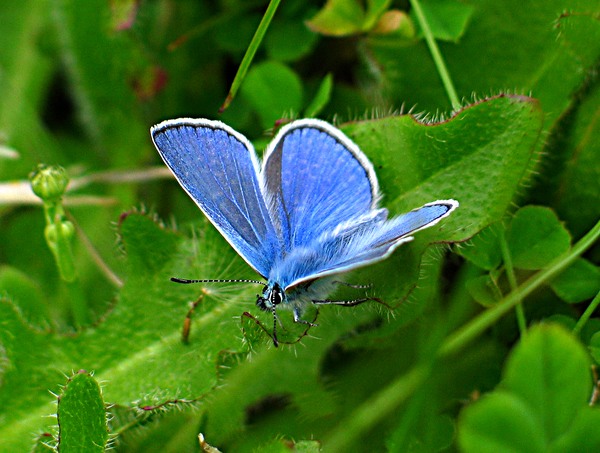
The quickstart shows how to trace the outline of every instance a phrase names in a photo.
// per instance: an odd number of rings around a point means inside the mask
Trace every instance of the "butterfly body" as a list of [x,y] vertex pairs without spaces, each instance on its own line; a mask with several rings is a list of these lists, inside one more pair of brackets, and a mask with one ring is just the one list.
[[336,289],[336,282],[333,277],[326,277],[301,283],[292,288],[285,289],[278,283],[274,281],[270,281],[264,286],[262,294],[257,297],[257,306],[265,311],[272,311],[273,307],[289,309],[293,310],[295,320],[297,323],[306,308],[309,304],[322,300]]
[[307,304],[340,303],[323,299],[336,287],[332,276],[385,259],[400,245],[412,239],[412,233],[435,224],[452,212],[459,204],[453,200],[442,200],[427,204],[406,214],[388,220],[388,210],[377,207],[381,197],[377,180],[372,164],[356,145],[339,130],[325,122],[311,119],[295,121],[283,127],[265,151],[262,166],[252,146],[245,137],[219,121],[183,118],[163,122],[153,127],[151,133],[156,148],[181,185],[213,224],[244,260],[267,281],[262,294],[257,297],[257,305],[264,310],[271,310],[275,316],[276,308],[285,307],[293,309],[295,321],[302,322],[300,317]]

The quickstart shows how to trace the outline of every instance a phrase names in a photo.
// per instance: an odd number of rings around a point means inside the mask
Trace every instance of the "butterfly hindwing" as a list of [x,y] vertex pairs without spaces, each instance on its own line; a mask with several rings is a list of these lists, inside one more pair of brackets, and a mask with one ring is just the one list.
[[239,254],[261,275],[266,276],[280,247],[279,242],[264,199],[258,177],[259,165],[254,149],[246,138],[221,122],[201,119],[189,119],[183,118],[163,122],[153,127],[151,131],[153,141],[163,160],[171,170],[180,184],[215,226]]
[[428,204],[404,214],[402,214],[387,221],[378,228],[370,235],[371,240],[366,247],[381,247],[395,242],[400,239],[405,238],[420,230],[431,227],[450,214],[459,204],[454,200],[439,200]]
[[322,235],[309,251],[299,250],[291,255],[283,264],[279,273],[290,277],[288,281],[288,288],[297,285],[302,282],[312,280],[362,267],[382,260],[388,257],[399,245],[412,240],[411,234],[434,225],[447,216],[459,205],[455,200],[442,200],[427,204],[420,208],[388,220],[383,216],[374,215],[372,221],[359,222],[355,228],[350,227],[342,230],[335,230],[329,234]]

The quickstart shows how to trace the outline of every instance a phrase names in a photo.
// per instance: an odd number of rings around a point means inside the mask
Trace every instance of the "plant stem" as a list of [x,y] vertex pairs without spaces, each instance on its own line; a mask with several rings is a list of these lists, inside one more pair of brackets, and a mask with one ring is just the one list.
[[69,305],[74,323],[77,329],[90,325],[90,315],[87,303],[79,278],[69,282],[64,282],[69,296]]
[[271,0],[263,17],[251,41],[241,62],[228,94],[224,102],[219,109],[219,114],[225,111],[231,103],[243,81],[258,48],[263,39],[266,32],[281,0]]
[[354,411],[340,423],[331,436],[324,441],[324,451],[337,452],[352,451],[352,447],[366,430],[375,425],[380,419],[385,418],[397,407],[411,396],[427,377],[429,368],[423,365],[415,367],[397,379]]
[[[512,292],[514,292],[517,288],[517,282],[513,267],[511,254],[506,240],[505,231],[503,231],[499,236],[501,251],[508,281]],[[521,299],[519,301],[515,308],[516,317],[521,337],[525,335],[527,328],[526,319]]]
[[463,347],[491,326],[533,291],[562,272],[592,245],[600,236],[600,220],[579,242],[577,242],[572,248],[556,259],[546,268],[535,274],[508,295],[495,306],[485,311],[463,327],[459,329],[449,337],[439,351],[439,357],[445,357],[457,352]]
[[442,56],[420,4],[419,0],[410,0],[410,4],[414,10],[417,20],[423,32],[426,41],[435,64],[447,94],[452,105],[453,110],[457,111],[461,108],[461,104]]
[[573,334],[578,335],[587,322],[590,317],[595,310],[600,304],[600,292],[598,292],[583,314],[581,316],[577,323],[573,329]]

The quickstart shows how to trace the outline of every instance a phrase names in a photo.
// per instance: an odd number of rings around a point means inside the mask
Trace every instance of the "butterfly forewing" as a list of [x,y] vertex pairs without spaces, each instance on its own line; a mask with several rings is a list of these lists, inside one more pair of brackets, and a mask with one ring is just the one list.
[[241,256],[261,275],[266,276],[274,259],[280,248],[279,241],[264,200],[258,178],[258,162],[253,148],[245,138],[221,122],[208,120],[178,119],[163,122],[152,128],[152,138],[163,160],[171,170],[180,184],[215,226]]
[[360,150],[338,130],[326,123],[316,120],[299,120],[283,128],[266,151],[262,170],[266,196],[277,228],[281,233],[286,251],[308,246],[322,234],[348,221],[368,214],[376,205],[379,196],[377,180],[371,164]]

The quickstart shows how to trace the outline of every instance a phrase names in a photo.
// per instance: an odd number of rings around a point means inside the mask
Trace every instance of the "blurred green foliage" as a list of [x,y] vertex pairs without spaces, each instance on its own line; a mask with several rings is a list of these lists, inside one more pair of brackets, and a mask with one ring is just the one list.
[[[599,289],[600,147],[599,107],[600,3],[584,0],[562,1],[356,0],[282,0],[228,109],[218,115],[269,2],[258,0],[24,0],[0,5],[0,440],[0,451],[88,451],[112,446],[118,451],[272,451],[484,451],[593,451],[598,448],[597,374],[600,355]],[[254,306],[254,285],[173,285],[168,278],[257,278],[171,179],[150,142],[149,127],[161,120],[180,116],[218,118],[249,137],[260,152],[281,122],[309,115],[334,122],[361,147],[375,166],[387,207],[396,214],[437,199],[456,198],[461,207],[438,227],[423,232],[386,261],[352,273],[349,281],[373,284],[369,292],[387,302],[351,308],[322,307],[316,328],[294,325],[288,312],[281,313],[280,348],[274,349],[268,335],[271,320]],[[66,192],[41,200],[34,196],[28,178],[32,170],[64,168],[69,180]],[[191,302],[196,302],[188,345],[181,341],[181,329]],[[433,57],[425,39],[426,29],[437,42],[441,58]],[[463,106],[453,112],[448,80]],[[342,288],[337,297],[352,297],[354,289]],[[449,71],[445,81],[440,64]]]

